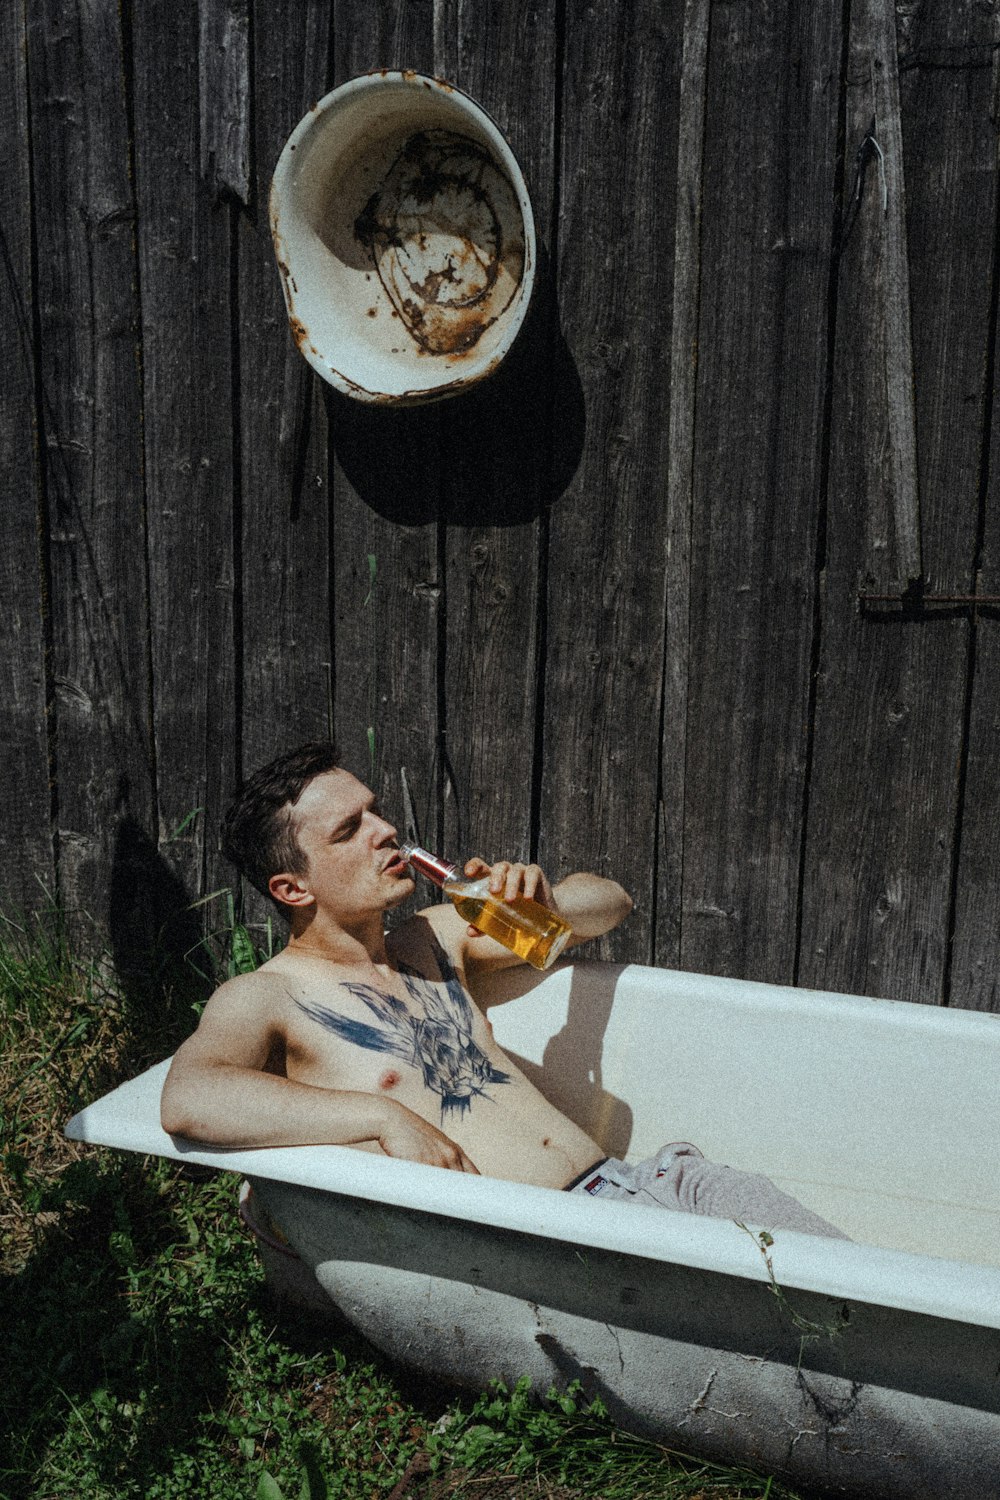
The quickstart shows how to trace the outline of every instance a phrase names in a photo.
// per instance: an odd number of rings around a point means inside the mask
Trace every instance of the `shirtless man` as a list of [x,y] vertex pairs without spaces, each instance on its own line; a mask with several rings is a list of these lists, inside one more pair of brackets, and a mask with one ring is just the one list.
[[[226,981],[208,1001],[196,1032],[176,1052],[161,1096],[161,1121],[166,1132],[229,1148],[337,1143],[444,1168],[826,1235],[841,1233],[759,1174],[736,1171],[705,1160],[698,1148],[681,1141],[636,1166],[608,1158],[595,1141],[551,1105],[495,1043],[489,1022],[469,997],[473,976],[519,962],[509,950],[468,926],[449,902],[418,912],[386,935],[384,915],[413,895],[414,879],[398,852],[395,828],[381,814],[374,793],[339,765],[331,744],[305,745],[265,767],[248,781],[225,817],[223,845],[230,860],[289,917],[287,947],[255,972]],[[464,868],[470,878],[489,876],[493,892],[507,899],[525,894],[556,910],[571,925],[575,942],[613,929],[631,911],[632,901],[616,882],[590,874],[571,874],[552,888],[539,866],[471,859]]]
[[[414,893],[415,880],[398,854],[396,828],[381,815],[374,793],[337,764],[333,746],[311,744],[267,767],[248,782],[227,818],[223,845],[235,864],[282,908],[291,926],[286,948],[256,971],[227,981],[211,996],[196,1031],[176,1052],[163,1092],[160,1117],[167,1132],[230,1147],[338,1143],[442,1167],[562,1188],[603,1156],[597,1144],[549,1103],[494,1042],[488,1020],[468,998],[471,975],[519,962],[510,951],[465,924],[449,901],[417,913],[386,935],[383,918]],[[464,867],[470,877],[489,875],[496,895],[528,895],[556,910],[571,924],[576,941],[608,932],[628,914],[633,903],[617,883],[589,874],[570,875],[553,889],[538,866],[473,859]]]

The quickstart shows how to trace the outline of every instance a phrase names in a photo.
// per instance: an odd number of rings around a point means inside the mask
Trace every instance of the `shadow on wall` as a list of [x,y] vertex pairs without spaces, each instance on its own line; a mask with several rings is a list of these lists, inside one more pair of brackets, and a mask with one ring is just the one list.
[[544,257],[540,260],[531,310],[519,336],[499,370],[466,393],[432,404],[405,408],[369,405],[325,388],[332,448],[344,473],[360,498],[387,521],[418,526],[437,519],[456,526],[514,526],[532,521],[557,500],[572,480],[582,454],[586,419],[582,385],[571,353],[561,333],[554,290]]
[[[533,1085],[554,1105],[592,1136],[608,1154],[623,1159],[627,1154],[633,1130],[633,1111],[625,1101],[604,1089],[602,1077],[603,1043],[623,965],[601,964],[600,969],[573,967],[565,1023],[546,1043],[540,1066],[512,1052],[510,1056]],[[491,977],[487,1007],[528,994],[545,976],[518,967]]]
[[191,896],[163,858],[148,834],[134,819],[126,816],[120,822],[115,836],[109,896],[108,928],[115,970],[123,992],[131,1024],[137,1037],[167,1033],[178,1043],[192,1030],[191,1004],[207,1000],[214,983],[196,969],[191,957],[202,949],[203,931],[199,913],[192,909]]

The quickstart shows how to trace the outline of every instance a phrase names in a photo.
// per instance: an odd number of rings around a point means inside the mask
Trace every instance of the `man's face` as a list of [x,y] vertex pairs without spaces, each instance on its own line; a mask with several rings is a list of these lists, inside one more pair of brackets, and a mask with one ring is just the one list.
[[297,839],[308,865],[301,878],[315,898],[317,910],[348,920],[398,905],[415,890],[409,866],[397,855],[395,827],[380,815],[375,795],[350,773],[337,769],[316,776],[305,788],[291,811]]

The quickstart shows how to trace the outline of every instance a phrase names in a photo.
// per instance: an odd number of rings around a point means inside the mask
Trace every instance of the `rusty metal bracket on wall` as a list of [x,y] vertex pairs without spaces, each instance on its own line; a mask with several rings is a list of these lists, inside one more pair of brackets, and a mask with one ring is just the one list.
[[903,617],[916,618],[921,616],[927,607],[942,606],[970,607],[974,610],[980,606],[1000,606],[1000,594],[959,594],[927,593],[924,581],[918,579],[912,581],[905,591],[885,593],[858,592],[857,599],[862,607],[875,604],[897,604],[901,606]]

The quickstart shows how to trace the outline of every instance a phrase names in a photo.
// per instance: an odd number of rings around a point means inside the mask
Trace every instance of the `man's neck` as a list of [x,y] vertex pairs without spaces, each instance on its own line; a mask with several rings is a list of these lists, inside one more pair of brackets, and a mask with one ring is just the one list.
[[345,967],[353,968],[387,964],[389,960],[381,916],[377,914],[352,928],[319,916],[301,924],[294,922],[285,951],[290,954],[304,953],[323,958]]

